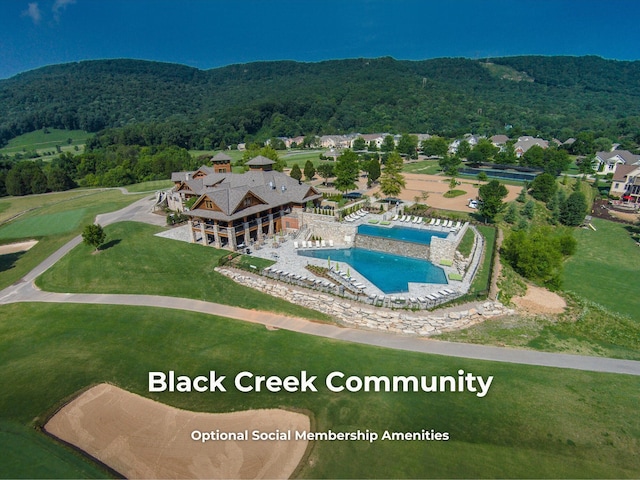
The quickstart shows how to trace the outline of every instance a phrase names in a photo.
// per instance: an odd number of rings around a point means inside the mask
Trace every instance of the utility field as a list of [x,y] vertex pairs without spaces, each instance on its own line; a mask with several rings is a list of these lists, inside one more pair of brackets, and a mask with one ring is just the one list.
[[[90,476],[70,466],[75,454],[47,439],[37,441],[26,433],[32,425],[41,425],[65,400],[90,384],[105,382],[182,409],[207,412],[222,412],[261,408],[290,408],[311,413],[315,431],[339,431],[412,432],[424,429],[450,433],[450,441],[316,442],[298,475],[303,478],[498,478],[637,478],[640,474],[640,458],[637,454],[640,435],[640,418],[637,414],[638,377],[514,365],[417,354],[334,341],[201,314],[137,307],[55,304],[19,304],[0,307],[0,384],[11,386],[0,391],[0,415],[3,422],[21,426],[24,433],[17,437],[3,435],[5,458],[0,465],[1,477],[34,476],[50,477],[62,469],[67,477]],[[301,369],[318,376],[317,393],[238,393],[231,383],[226,393],[147,393],[148,372],[171,370],[192,376],[214,370],[231,378],[244,369],[259,375],[299,375]],[[495,379],[488,394],[483,399],[470,392],[422,393],[329,392],[321,379],[334,370],[350,375],[456,375],[459,369]],[[31,464],[17,445],[33,440],[33,450],[45,449],[56,453],[47,464]]]
[[161,228],[133,222],[121,222],[105,228],[108,246],[95,256],[92,247],[81,244],[58,262],[36,281],[43,290],[63,292],[120,293],[154,294],[197,299],[254,309],[274,311],[290,315],[320,320],[328,320],[325,315],[267,295],[247,287],[240,286],[226,277],[214,271],[221,257],[229,254],[228,250],[220,250],[154,236]]
[[640,295],[638,295],[638,272],[640,272],[640,250],[623,224],[593,218],[592,222],[597,231],[586,229],[575,229],[574,236],[578,242],[578,249],[565,265],[563,281],[563,290],[574,292],[588,300],[599,304],[614,312],[619,312],[640,323]]

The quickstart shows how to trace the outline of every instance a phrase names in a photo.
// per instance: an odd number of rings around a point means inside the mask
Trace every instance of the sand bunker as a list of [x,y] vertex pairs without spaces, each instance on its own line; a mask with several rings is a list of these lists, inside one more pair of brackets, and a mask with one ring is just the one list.
[[100,384],[85,392],[58,411],[44,427],[47,432],[81,449],[128,478],[287,478],[292,474],[305,453],[308,441],[285,440],[265,441],[252,440],[236,441],[209,441],[205,443],[192,440],[191,435],[194,430],[205,431],[235,432],[259,430],[263,432],[310,430],[310,420],[306,415],[280,410],[257,410],[220,414],[211,414],[185,411],[156,402],[107,384]]
[[29,241],[0,245],[0,255],[20,252],[29,250],[39,242],[36,240],[31,240]]
[[526,294],[522,297],[515,297],[511,300],[521,309],[528,313],[541,314],[556,314],[563,313],[567,305],[564,299],[558,295],[543,288],[537,287],[532,285],[528,285]]

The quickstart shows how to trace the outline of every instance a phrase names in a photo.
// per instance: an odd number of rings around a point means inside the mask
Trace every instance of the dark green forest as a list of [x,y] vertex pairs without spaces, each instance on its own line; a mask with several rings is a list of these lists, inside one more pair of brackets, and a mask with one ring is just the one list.
[[106,134],[107,142],[141,146],[172,145],[184,148],[210,149],[242,142],[263,141],[270,137],[355,132],[430,133],[452,138],[467,132],[488,135],[505,132],[506,125],[512,138],[524,133],[563,140],[586,130],[617,142],[637,144],[640,139],[640,62],[606,60],[598,57],[549,57],[529,56],[477,60],[448,58],[419,61],[400,61],[389,58],[340,60],[311,63],[283,61],[234,65],[205,71],[181,65],[134,60],[98,60],[51,66],[26,72],[0,82],[0,146],[15,136],[46,127],[96,131],[117,128]]

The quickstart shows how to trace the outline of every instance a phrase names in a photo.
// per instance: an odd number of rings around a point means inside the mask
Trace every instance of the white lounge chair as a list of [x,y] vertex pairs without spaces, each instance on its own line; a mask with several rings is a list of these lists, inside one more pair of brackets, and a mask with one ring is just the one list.
[[329,247],[333,247],[334,245],[334,244],[333,240],[329,240]]
[[316,248],[320,248],[321,245],[320,240],[315,240],[315,244]]
[[435,225],[436,221],[436,219],[434,218],[432,218],[429,223],[429,225]]
[[301,246],[302,248],[306,248],[306,243],[308,243],[304,240],[301,241]]
[[321,240],[321,247],[326,247],[326,242],[325,240]]
[[439,219],[437,219],[435,225],[436,226],[440,226],[440,224],[441,220]]
[[298,249],[299,247],[299,245],[297,241],[295,241],[293,242],[294,246],[294,249]]
[[392,221],[397,221],[399,217],[399,216],[397,213],[392,219]]

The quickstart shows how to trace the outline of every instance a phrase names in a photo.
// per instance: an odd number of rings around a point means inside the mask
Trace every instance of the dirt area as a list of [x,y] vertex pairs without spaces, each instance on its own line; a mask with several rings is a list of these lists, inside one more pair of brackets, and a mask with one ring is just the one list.
[[[399,196],[402,200],[414,202],[415,197],[421,197],[422,192],[427,192],[429,195],[426,201],[427,205],[439,209],[467,212],[474,212],[467,205],[470,198],[476,198],[478,195],[478,187],[473,186],[485,183],[470,179],[457,179],[462,183],[455,188],[467,192],[466,194],[453,198],[446,198],[443,196],[449,189],[449,178],[441,176],[411,173],[404,173],[406,186]],[[379,191],[379,186],[375,186],[370,189],[366,189],[366,178],[360,178],[358,184],[358,190],[371,197],[375,192]],[[514,201],[523,187],[506,185],[509,193],[504,201]],[[314,183],[319,186],[321,191],[323,190],[321,180]],[[418,203],[425,203],[422,199]]]
[[[252,431],[269,432],[310,430],[310,420],[306,415],[282,410],[257,410],[218,414],[199,413],[182,410],[159,403],[107,384],[100,384],[83,393],[58,411],[44,427],[47,432],[81,449],[127,478],[181,479],[186,478],[289,478],[305,454],[308,442],[299,440],[255,441],[250,439]],[[221,440],[204,442],[192,440],[193,430],[204,432],[249,432],[249,440]],[[216,395],[205,392],[198,395]]]
[[39,242],[36,240],[30,240],[30,241],[8,244],[4,245],[0,245],[0,255],[20,252],[29,250]]
[[615,210],[609,205],[607,200],[596,200],[594,203],[591,215],[606,220],[625,223],[634,223],[640,220],[640,213],[626,212]]
[[539,314],[556,314],[563,313],[567,305],[564,299],[558,295],[543,288],[531,285],[527,285],[527,293],[522,297],[513,297],[512,302],[522,311],[526,313]]

